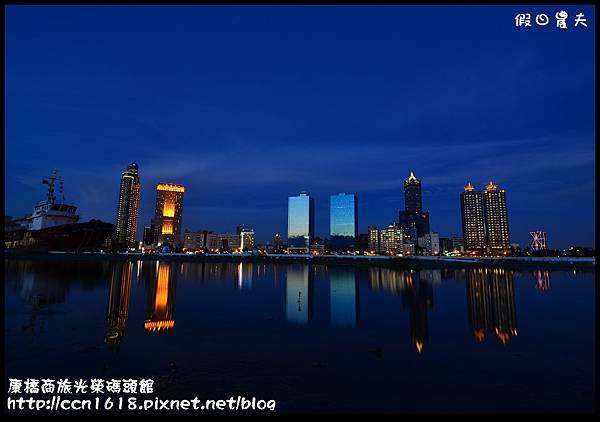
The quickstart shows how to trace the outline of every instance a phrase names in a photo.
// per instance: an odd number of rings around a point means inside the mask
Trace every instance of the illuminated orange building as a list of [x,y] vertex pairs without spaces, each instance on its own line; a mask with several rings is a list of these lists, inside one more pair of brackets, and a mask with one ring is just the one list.
[[155,281],[150,283],[148,292],[147,313],[144,325],[145,330],[150,331],[159,331],[168,330],[174,327],[175,275],[172,267],[169,262],[157,262],[152,275]]
[[164,244],[164,243],[179,244],[180,242],[181,225],[183,206],[183,199],[185,189],[183,185],[166,183],[161,183],[157,185],[157,190],[155,214],[154,220],[158,227],[159,243]]

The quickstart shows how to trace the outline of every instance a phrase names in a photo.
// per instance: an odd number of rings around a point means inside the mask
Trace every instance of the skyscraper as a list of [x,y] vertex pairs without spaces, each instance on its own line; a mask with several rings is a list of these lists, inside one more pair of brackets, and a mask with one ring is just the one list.
[[115,231],[115,236],[117,243],[124,244],[133,244],[136,240],[136,234],[138,219],[138,215],[140,191],[140,181],[138,171],[138,164],[134,162],[130,164],[126,170],[122,173],[119,194],[116,220]]
[[464,187],[464,191],[461,195],[461,205],[462,223],[464,248],[466,252],[482,250],[486,247],[485,225],[484,212],[483,195],[479,192],[475,192],[475,187],[469,183]]
[[492,250],[505,251],[510,250],[506,197],[506,193],[504,189],[498,189],[497,185],[490,181],[483,193],[484,210],[486,230],[486,240],[487,244]]
[[429,212],[423,212],[422,201],[422,196],[421,181],[415,177],[412,171],[404,183],[405,210],[399,212],[400,222],[400,227],[404,230],[404,235],[416,241],[417,238],[423,236],[429,232]]
[[160,183],[157,186],[156,204],[154,222],[159,228],[159,242],[177,244],[180,242],[179,236],[181,232],[181,226],[183,206],[183,198],[185,189],[183,185],[166,183]]
[[422,198],[421,181],[415,177],[412,170],[409,176],[404,183],[405,205],[405,210],[418,213],[422,212]]
[[288,252],[302,252],[309,253],[311,244],[314,238],[314,199],[305,192],[303,192],[298,196],[288,197]]
[[469,183],[464,187],[464,191],[461,195],[461,206],[464,248],[468,252],[484,252],[507,253],[510,249],[506,197],[505,190],[499,189],[494,183],[490,182],[483,192],[475,192],[475,187]]
[[330,247],[334,250],[346,249],[355,242],[358,233],[357,202],[357,195],[341,193],[330,197]]

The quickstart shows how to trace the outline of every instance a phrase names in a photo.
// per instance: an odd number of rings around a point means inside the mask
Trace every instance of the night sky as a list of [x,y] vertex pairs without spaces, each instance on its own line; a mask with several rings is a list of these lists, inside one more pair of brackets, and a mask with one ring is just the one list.
[[[445,238],[461,232],[459,195],[468,180],[480,191],[491,179],[507,192],[511,242],[527,246],[531,229],[547,230],[550,247],[563,248],[574,244],[593,246],[595,237],[595,79],[594,8],[590,6],[344,6],[144,6],[8,6],[5,10],[5,213],[16,217],[29,213],[46,192],[40,180],[56,169],[64,176],[66,200],[78,206],[83,221],[96,218],[114,223],[121,172],[133,161],[139,163],[141,180],[140,229],[153,213],[156,182],[172,182],[186,185],[182,228],[233,232],[239,223],[254,227],[259,241],[268,241],[276,231],[286,235],[287,197],[305,190],[316,198],[316,235],[329,236],[329,195],[341,192],[358,193],[360,233],[370,225],[384,226],[398,220],[398,210],[404,207],[402,184],[412,169],[423,182],[423,207],[430,212],[431,228]],[[547,13],[552,19],[547,27],[515,28],[514,16],[520,13]],[[567,30],[555,28],[554,13],[564,9],[569,13]],[[573,28],[574,15],[584,12],[589,26]]]

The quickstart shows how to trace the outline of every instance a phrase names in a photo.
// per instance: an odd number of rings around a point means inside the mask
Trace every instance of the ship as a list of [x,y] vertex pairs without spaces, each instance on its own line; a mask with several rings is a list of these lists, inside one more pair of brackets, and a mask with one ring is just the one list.
[[[26,217],[29,230],[39,230],[55,226],[74,224],[79,221],[79,217],[76,206],[64,203],[63,183],[62,179],[55,170],[51,176],[42,180],[42,184],[48,185],[47,197],[36,205],[32,214]],[[59,190],[61,197],[61,202],[58,202],[55,194],[55,185],[58,180],[59,184]]]
[[[114,224],[103,222],[99,220],[92,220],[83,223],[79,222],[80,217],[77,213],[77,206],[65,202],[62,179],[55,170],[52,175],[42,180],[42,184],[47,185],[47,191],[46,198],[35,205],[31,214],[19,219],[14,219],[5,216],[5,249],[9,249],[33,251],[61,251],[68,252],[99,251],[110,244],[110,240],[114,232]],[[56,196],[57,182],[60,198]]]

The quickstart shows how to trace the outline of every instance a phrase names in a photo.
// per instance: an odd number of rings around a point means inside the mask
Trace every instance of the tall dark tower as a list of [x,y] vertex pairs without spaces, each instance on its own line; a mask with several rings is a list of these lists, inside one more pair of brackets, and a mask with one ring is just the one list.
[[131,163],[126,170],[122,173],[121,180],[118,203],[115,231],[116,242],[124,244],[126,243],[131,244],[136,241],[136,234],[138,218],[139,201],[140,193],[140,182],[137,163]]
[[422,212],[422,198],[421,181],[415,177],[413,172],[411,170],[410,176],[405,180],[404,184],[405,206],[405,211],[408,211],[418,213]]
[[410,176],[404,182],[405,211],[400,211],[399,215],[400,225],[404,232],[405,236],[416,241],[415,237],[422,237],[429,232],[429,212],[423,212],[422,201],[422,196],[421,181],[415,177],[414,173],[411,171]]

